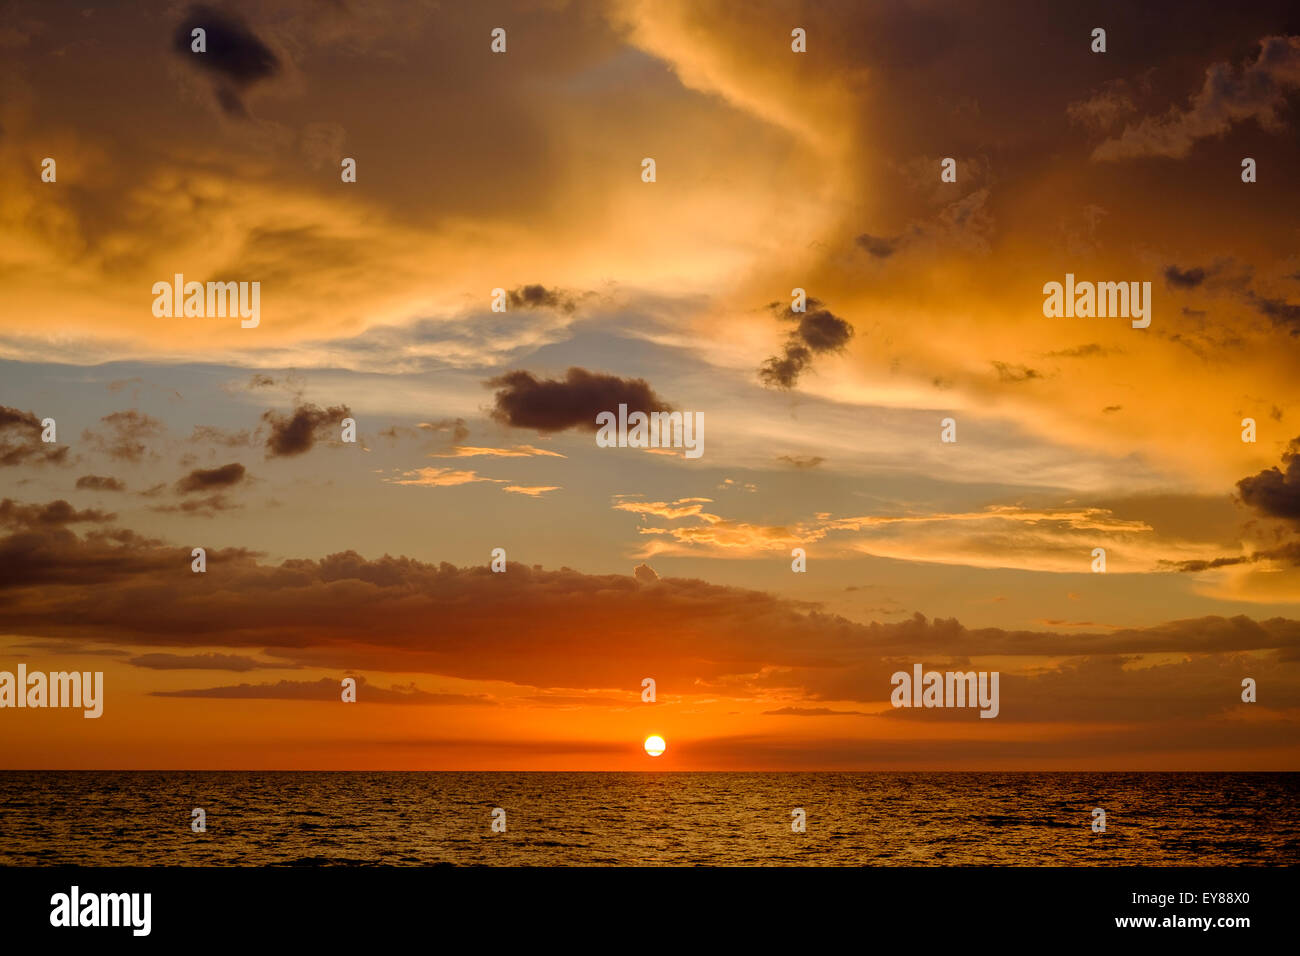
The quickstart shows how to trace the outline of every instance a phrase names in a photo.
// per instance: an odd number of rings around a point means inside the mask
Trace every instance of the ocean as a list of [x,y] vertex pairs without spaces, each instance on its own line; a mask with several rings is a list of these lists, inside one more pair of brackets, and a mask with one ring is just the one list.
[[[1282,865],[1300,860],[1300,773],[701,773],[0,771],[0,865],[332,866],[336,865],[649,866]],[[206,833],[191,832],[192,808],[206,811]],[[794,808],[806,813],[806,833],[791,832]],[[1093,808],[1105,809],[1106,832],[1093,832]],[[505,832],[492,832],[493,809],[505,810]]]

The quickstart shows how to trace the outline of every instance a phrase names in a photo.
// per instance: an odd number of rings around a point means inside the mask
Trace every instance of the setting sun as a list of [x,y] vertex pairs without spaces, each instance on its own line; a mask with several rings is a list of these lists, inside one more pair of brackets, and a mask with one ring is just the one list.
[[661,755],[666,750],[666,743],[662,737],[655,735],[647,738],[644,743],[644,747],[647,754],[653,757]]

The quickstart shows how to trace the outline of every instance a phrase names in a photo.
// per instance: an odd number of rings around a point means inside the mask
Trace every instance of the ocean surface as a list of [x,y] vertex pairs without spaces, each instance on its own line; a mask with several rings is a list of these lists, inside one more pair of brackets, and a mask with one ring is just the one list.
[[[0,771],[0,865],[653,865],[1029,865],[1283,865],[1300,861],[1300,773],[575,773],[391,772],[87,772]],[[791,810],[806,810],[807,832],[791,832]],[[191,832],[193,807],[206,810],[206,833]],[[1092,832],[1093,807],[1106,809],[1106,833]],[[491,832],[492,810],[506,810],[506,832]]]

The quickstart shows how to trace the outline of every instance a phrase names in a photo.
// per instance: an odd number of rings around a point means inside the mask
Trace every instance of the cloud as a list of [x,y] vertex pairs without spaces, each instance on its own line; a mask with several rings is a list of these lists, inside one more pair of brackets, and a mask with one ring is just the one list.
[[331,426],[338,426],[344,418],[352,416],[347,405],[334,406],[324,409],[310,403],[296,406],[290,415],[286,416],[270,409],[261,416],[270,427],[270,433],[266,442],[267,458],[286,457],[300,455],[310,450],[318,440],[324,440],[328,434],[327,429]]
[[743,490],[750,493],[756,493],[759,487],[753,482],[743,482],[730,478],[724,478],[722,482],[717,487],[721,490]]
[[1242,500],[1246,505],[1267,516],[1300,522],[1300,437],[1292,441],[1281,458],[1285,471],[1273,466],[1254,475],[1243,478],[1236,483]]
[[617,412],[619,404],[626,404],[629,411],[655,412],[672,410],[643,379],[626,379],[608,374],[591,372],[579,367],[570,367],[562,380],[537,378],[527,371],[517,370],[489,380],[484,385],[498,389],[494,396],[493,420],[512,427],[529,428],[544,433],[574,428],[597,431],[596,416],[601,412]]
[[1201,285],[1207,277],[1207,271],[1200,267],[1195,267],[1184,270],[1175,265],[1169,265],[1164,270],[1163,274],[1167,284],[1170,288],[1187,289],[1195,288]]
[[206,517],[213,517],[220,512],[239,509],[244,506],[231,501],[224,494],[216,493],[197,499],[191,499],[175,504],[154,506],[149,510],[160,513],[176,513],[189,516]]
[[1067,107],[1067,115],[1071,123],[1087,127],[1096,132],[1104,132],[1112,127],[1126,116],[1137,110],[1130,84],[1124,78],[1104,83],[1100,90],[1087,99],[1070,103]]
[[47,527],[86,522],[103,523],[112,521],[116,518],[115,514],[93,509],[78,511],[68,502],[62,499],[41,505],[25,505],[8,498],[0,500],[0,526],[27,528]]
[[764,385],[787,389],[793,388],[802,374],[810,369],[814,356],[844,351],[855,330],[848,322],[830,312],[819,300],[809,297],[806,303],[807,311],[798,314],[791,306],[780,307],[777,303],[771,306],[781,320],[798,323],[790,332],[782,354],[767,359],[759,370],[759,378]]
[[1088,343],[1083,345],[1052,351],[1045,353],[1045,357],[1070,358],[1081,358],[1102,357],[1107,355],[1116,354],[1119,350],[1115,348],[1104,346],[1098,343]]
[[732,557],[757,557],[773,551],[788,551],[795,546],[805,546],[824,537],[826,531],[802,525],[786,526],[761,525],[725,519],[719,516],[701,512],[693,516],[705,521],[705,525],[665,528],[645,525],[637,529],[639,534],[650,537],[638,556],[650,558],[659,555],[682,555],[698,553]]
[[1281,298],[1262,296],[1252,291],[1247,294],[1247,299],[1258,311],[1272,322],[1276,327],[1288,329],[1291,336],[1300,336],[1300,304],[1292,304]]
[[708,498],[685,498],[670,502],[644,502],[625,500],[617,500],[613,507],[618,510],[673,519],[685,517],[700,517],[707,521],[717,521],[722,520],[716,516],[706,514],[703,510],[703,505],[713,500]]
[[876,259],[887,259],[904,250],[951,246],[974,252],[987,252],[994,225],[993,217],[987,209],[990,189],[986,186],[948,203],[935,214],[911,221],[901,234],[891,237],[882,237],[864,233],[856,237],[855,244]]
[[[188,568],[191,559],[189,547],[167,547],[161,542],[126,529],[95,529],[80,537],[64,526],[74,521],[103,522],[112,516],[96,511],[76,512],[67,502],[57,501],[44,505],[0,505],[0,513],[9,513],[15,532],[0,541],[0,590],[66,586],[94,588],[112,581],[122,585],[134,578],[143,582],[158,573],[164,582],[177,567]],[[208,548],[208,567],[253,561],[254,553],[241,548]],[[75,629],[54,636],[76,636]],[[40,597],[35,589],[31,596]]]
[[241,672],[259,669],[282,669],[295,666],[281,662],[269,662],[257,660],[248,656],[216,653],[186,654],[160,653],[147,653],[130,658],[127,663],[138,667],[159,670],[216,670]]
[[856,237],[855,243],[875,258],[887,258],[893,255],[901,243],[901,237],[886,238],[864,233]]
[[208,425],[195,425],[189,441],[195,443],[204,443],[224,446],[233,448],[238,447],[250,446],[253,442],[252,434],[246,429],[237,432]]
[[80,490],[115,491],[124,491],[126,487],[122,480],[109,476],[85,475],[78,478],[76,488]]
[[[234,699],[263,699],[340,702],[342,682],[327,677],[314,682],[282,680],[273,684],[242,684],[203,688],[152,692],[152,696],[182,698]],[[485,696],[473,695],[430,693],[419,689],[413,684],[406,686],[394,685],[387,689],[369,685],[364,677],[357,677],[357,706],[369,703],[432,706],[498,706],[497,702]]]
[[1195,573],[1252,562],[1252,558],[1247,556],[1239,556],[1235,557],[1226,557],[1207,560],[1192,560],[1177,562],[1170,562],[1168,565],[1181,572]]
[[[732,520],[706,510],[707,499],[643,502],[625,496],[616,498],[612,508],[644,516],[636,531],[646,542],[635,556],[645,558],[661,555],[759,558],[773,552],[818,543],[821,557],[845,559],[868,555],[902,561],[960,565],[979,568],[1011,568],[1042,573],[1077,573],[1088,568],[1092,547],[1106,547],[1109,570],[1122,573],[1168,571],[1179,561],[1211,559],[1221,551],[1219,539],[1195,528],[1173,527],[1158,531],[1148,520],[1104,507],[1031,508],[1018,505],[992,505],[973,511],[845,516],[823,513],[784,525],[764,525]],[[646,524],[647,516],[685,524]],[[1126,508],[1122,511],[1141,513],[1142,508]]]
[[426,467],[402,472],[396,477],[387,477],[382,480],[393,484],[432,487],[447,487],[479,482],[493,482],[504,483],[507,479],[497,479],[480,476],[473,470],[460,470],[448,468]]
[[254,373],[242,384],[236,382],[225,385],[223,389],[230,392],[247,391],[251,392],[263,390],[280,391],[291,397],[295,405],[300,404],[306,385],[305,379],[299,373],[291,372],[278,378],[267,373]]
[[781,455],[776,460],[784,462],[798,469],[809,469],[814,468],[825,462],[825,458],[821,456],[801,456]]
[[453,419],[445,419],[434,422],[422,422],[417,424],[416,428],[433,433],[448,433],[453,444],[458,444],[468,438],[470,432],[463,417]]
[[477,457],[481,456],[514,458],[540,456],[562,458],[567,457],[557,452],[542,449],[529,445],[517,445],[507,449],[486,447],[464,446],[457,446],[447,453],[431,455],[430,457],[447,458]]
[[228,488],[243,482],[246,476],[245,466],[236,462],[212,469],[196,469],[176,483],[175,488],[178,493],[183,494],[206,491],[216,488]]
[[148,415],[135,410],[123,410],[103,416],[100,420],[100,430],[85,429],[81,438],[92,447],[115,460],[137,463],[143,460],[150,451],[146,441],[160,437],[166,429],[162,422]]
[[528,309],[547,308],[570,314],[575,311],[577,302],[575,298],[567,294],[536,284],[532,284],[511,290],[507,293],[509,305],[515,308],[524,308]]
[[[1243,668],[1271,688],[1269,708],[1300,707],[1300,685],[1291,656],[1300,661],[1300,620],[1210,616],[1084,633],[967,627],[955,619],[928,619],[919,614],[893,623],[859,623],[825,611],[818,604],[695,579],[551,570],[516,563],[508,575],[493,575],[485,565],[461,568],[388,555],[371,561],[351,552],[265,565],[246,552],[210,552],[208,575],[189,575],[189,552],[124,535],[119,541],[74,535],[64,527],[48,526],[0,538],[0,631],[41,639],[68,638],[183,655],[260,651],[293,666],[435,675],[560,691],[626,687],[627,674],[655,674],[661,686],[691,687],[696,694],[763,700],[779,695],[782,707],[834,709],[834,701],[879,705],[889,701],[891,674],[918,661],[940,670],[984,657],[1002,661],[1002,722],[1090,720],[1105,724],[1213,717],[1234,706]],[[339,700],[337,679],[166,691],[165,696]],[[973,715],[885,712],[886,719],[952,721]],[[398,688],[395,702],[436,703],[421,692]],[[375,687],[358,696],[364,702],[386,692]]]
[[633,571],[633,576],[636,581],[645,584],[650,584],[657,583],[661,580],[659,574],[648,564],[643,563],[636,566]]
[[826,716],[870,716],[869,712],[852,710],[844,711],[821,707],[816,708],[784,707],[773,710],[761,711],[764,715],[811,717]]
[[6,406],[0,405],[0,466],[11,466],[23,464],[62,463],[68,456],[69,447],[41,442],[42,422],[35,414]]
[[518,494],[533,497],[538,497],[543,494],[550,491],[559,490],[560,486],[533,486],[507,485],[502,489],[506,492]]
[[1034,369],[1023,365],[1012,365],[999,361],[993,361],[992,364],[997,374],[999,382],[1013,384],[1042,378],[1041,373]]
[[[248,114],[239,93],[280,72],[280,61],[274,52],[239,19],[205,5],[197,5],[190,9],[177,27],[173,37],[173,49],[187,64],[214,77],[214,92],[221,107],[228,115],[244,117]],[[205,30],[206,53],[193,52],[192,32],[196,27]]]
[[414,427],[403,425],[392,425],[379,431],[379,436],[395,441],[407,437],[421,437],[427,439],[431,438],[439,444],[446,444],[450,446],[450,453],[433,457],[460,457],[457,446],[469,437],[470,431],[463,418],[448,419],[432,422],[420,422]]
[[1236,68],[1225,62],[1215,63],[1207,69],[1203,86],[1186,109],[1172,108],[1163,116],[1148,117],[1126,127],[1119,136],[1103,141],[1092,153],[1093,160],[1112,161],[1151,156],[1179,159],[1188,155],[1197,140],[1226,133],[1233,125],[1253,119],[1266,130],[1278,131],[1284,127],[1277,114],[1285,107],[1289,94],[1300,87],[1300,36],[1269,36],[1260,41],[1260,51],[1255,60]]
[[100,656],[129,657],[129,652],[113,648],[103,648],[90,646],[72,641],[50,640],[9,645],[11,650],[32,650],[45,653],[58,654],[68,656]]

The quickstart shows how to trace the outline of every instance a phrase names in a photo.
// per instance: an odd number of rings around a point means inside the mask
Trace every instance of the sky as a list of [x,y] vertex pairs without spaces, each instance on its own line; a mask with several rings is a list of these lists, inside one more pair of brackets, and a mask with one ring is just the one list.
[[[105,712],[0,708],[0,768],[713,770],[906,769],[1300,770],[1300,137],[1300,17],[1288,2],[1081,4],[631,2],[317,2],[93,4],[8,0],[0,33],[0,671],[103,671]],[[892,707],[892,673],[927,669],[1000,673],[1000,712]],[[619,407],[702,414],[704,450],[599,446],[595,416]],[[1045,284],[1076,281],[1150,283],[1149,320],[1045,315]],[[260,318],[157,314],[154,284],[185,281],[259,282]],[[660,758],[642,752],[648,734],[668,741]]]

